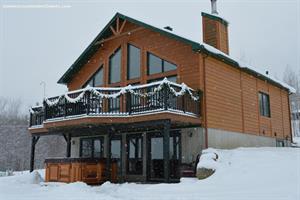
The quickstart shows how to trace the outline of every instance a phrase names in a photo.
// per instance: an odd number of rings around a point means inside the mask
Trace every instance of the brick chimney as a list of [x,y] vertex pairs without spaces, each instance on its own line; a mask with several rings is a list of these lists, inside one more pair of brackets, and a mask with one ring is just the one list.
[[226,54],[229,54],[229,50],[228,29],[228,22],[219,16],[218,15],[216,1],[218,0],[211,0],[211,5],[212,9],[211,14],[206,13],[202,12],[202,16],[203,36],[203,42],[212,46],[218,49]]

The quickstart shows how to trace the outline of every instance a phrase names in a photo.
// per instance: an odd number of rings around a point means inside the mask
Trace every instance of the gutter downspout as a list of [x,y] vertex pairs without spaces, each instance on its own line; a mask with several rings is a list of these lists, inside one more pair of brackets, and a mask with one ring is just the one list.
[[204,123],[205,139],[205,148],[208,148],[208,136],[207,119],[207,112],[206,95],[206,72],[205,68],[206,70],[205,60],[208,56],[207,54],[203,53],[202,52],[202,57],[203,73],[203,80],[204,84],[203,86],[204,90],[203,95],[204,106],[203,104],[204,114]]

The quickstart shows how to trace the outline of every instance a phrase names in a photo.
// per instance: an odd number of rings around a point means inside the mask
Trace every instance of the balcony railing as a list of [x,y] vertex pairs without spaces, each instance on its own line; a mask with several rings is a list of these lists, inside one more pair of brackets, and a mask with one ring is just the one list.
[[163,111],[168,111],[186,114],[196,116],[200,116],[200,92],[193,90],[184,84],[176,84],[164,79],[163,81],[137,86],[128,86],[120,88],[107,88],[89,87],[80,90],[69,92],[63,95],[45,99],[42,107],[36,107],[31,109],[30,116],[30,126],[42,125],[42,121],[60,119],[84,115],[95,116],[112,116],[116,115],[120,116],[133,115]]

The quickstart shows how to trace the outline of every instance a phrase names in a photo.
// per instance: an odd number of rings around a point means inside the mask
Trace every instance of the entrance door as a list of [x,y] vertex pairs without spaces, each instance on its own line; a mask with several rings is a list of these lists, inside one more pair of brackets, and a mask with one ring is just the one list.
[[[164,168],[163,145],[163,137],[161,133],[157,133],[150,133],[148,136],[147,142],[148,154],[148,165],[147,163],[148,168],[147,173],[148,171],[148,180],[151,181],[162,181],[164,178]],[[171,132],[170,137],[170,150],[169,154],[170,162],[169,166],[170,172],[170,178],[173,179],[178,179],[179,177],[179,170],[181,154],[181,145],[180,134],[177,130],[176,132]]]

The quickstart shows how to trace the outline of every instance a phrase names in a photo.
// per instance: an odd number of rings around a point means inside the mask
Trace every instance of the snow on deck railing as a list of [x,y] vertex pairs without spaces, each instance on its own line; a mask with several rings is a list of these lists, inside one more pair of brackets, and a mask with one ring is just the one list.
[[[186,85],[185,83],[178,84],[170,81],[166,78],[165,78],[161,81],[154,82],[152,83],[135,86],[130,85],[123,87],[115,88],[117,87],[93,87],[87,86],[86,88],[69,92],[57,97],[53,97],[56,99],[50,98],[45,98],[45,101],[50,107],[58,104],[62,98],[66,99],[68,103],[76,103],[80,101],[84,96],[86,92],[90,92],[99,97],[104,98],[110,99],[111,98],[116,98],[128,92],[134,95],[142,97],[149,97],[162,90],[163,86],[166,85],[175,96],[181,96],[187,93],[189,94],[194,101],[198,101],[199,97],[193,94],[194,90]],[[154,91],[141,93],[139,92],[135,92],[135,90],[148,88],[156,85],[158,86],[152,90]],[[112,94],[106,94],[98,91],[116,91],[116,93]],[[74,93],[80,93],[78,96],[73,98],[68,95],[72,94],[76,94]],[[181,90],[177,92],[174,88],[175,87],[181,88]]]
[[174,83],[165,78],[163,80],[147,84],[135,86],[128,85],[128,86],[116,88],[102,87],[87,87],[83,89],[72,91],[59,96],[44,99],[43,106],[39,107],[30,108],[30,126],[39,125],[48,120],[83,116],[81,115],[100,116],[120,116],[142,114],[166,110],[187,115],[200,116],[200,93],[189,87],[185,83],[180,84]]

